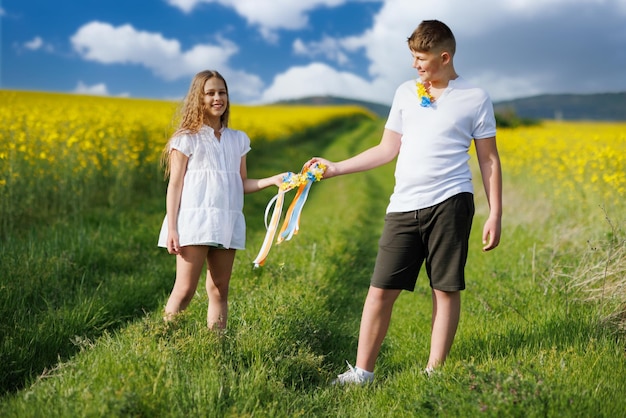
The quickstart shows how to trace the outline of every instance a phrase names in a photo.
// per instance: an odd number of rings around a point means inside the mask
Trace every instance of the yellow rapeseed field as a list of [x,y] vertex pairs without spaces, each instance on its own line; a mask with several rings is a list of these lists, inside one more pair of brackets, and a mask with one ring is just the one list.
[[[0,155],[2,174],[0,186],[21,175],[44,175],[52,179],[59,180],[54,165],[67,165],[68,161],[76,161],[74,168],[78,172],[86,169],[107,170],[113,167],[139,166],[156,162],[168,137],[174,129],[173,119],[178,103],[163,101],[111,98],[60,94],[5,91],[0,91],[0,129],[3,145]],[[272,106],[254,107],[233,105],[231,111],[231,127],[246,131],[251,138],[275,139],[324,122],[329,119],[366,111],[356,107],[332,107]],[[24,173],[18,173],[11,162],[21,165],[25,163],[30,169]]]
[[[173,120],[178,102],[100,97],[34,92],[0,91],[0,218],[0,226],[48,211],[56,212],[79,209],[85,201],[103,199],[109,203],[140,188],[149,179],[162,182],[162,173],[159,163],[160,154],[175,125]],[[550,194],[561,200],[574,201],[588,199],[615,204],[626,198],[626,123],[545,122],[540,125],[513,129],[498,129],[498,143],[506,176],[550,189]],[[246,131],[252,140],[281,138],[332,119],[367,111],[357,107],[263,106],[233,106],[231,114],[231,127]]]
[[568,122],[544,121],[541,125],[511,129],[498,129],[498,145],[505,175],[520,179],[527,183],[546,187],[554,197],[563,201],[580,202],[591,199],[598,204],[614,204],[623,203],[626,197],[626,123],[592,122]]
[[[46,211],[63,212],[78,210],[89,200],[108,200],[108,204],[123,196],[127,196],[151,178],[162,182],[162,172],[159,166],[160,155],[168,138],[175,129],[175,118],[178,102],[87,96],[36,92],[0,91],[0,218],[0,226],[9,224],[22,218],[42,217]],[[307,107],[303,106],[270,106],[254,107],[232,105],[230,127],[246,131],[253,141],[262,139],[273,140],[336,118],[367,112],[362,108],[346,106]]]

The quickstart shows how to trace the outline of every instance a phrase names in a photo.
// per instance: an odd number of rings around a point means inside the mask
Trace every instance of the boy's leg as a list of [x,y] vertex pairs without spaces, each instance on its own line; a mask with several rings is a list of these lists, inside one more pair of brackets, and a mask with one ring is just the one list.
[[429,223],[429,234],[428,239],[429,255],[426,261],[426,269],[429,277],[432,290],[432,305],[431,340],[430,356],[427,365],[428,370],[443,364],[449,352],[454,340],[459,321],[461,304],[461,292],[465,287],[465,266],[467,259],[469,238],[474,211],[473,195],[469,193],[460,193],[429,209],[422,212]]
[[432,304],[433,302],[430,357],[426,369],[429,370],[443,364],[450,350],[454,340],[460,316],[461,300],[461,291],[448,292],[432,289]]
[[169,319],[174,315],[187,307],[196,291],[200,275],[207,255],[208,246],[186,246],[181,248],[181,252],[176,257],[176,278],[174,286],[165,308],[165,319]]
[[386,214],[384,227],[379,243],[379,248],[375,265],[362,314],[358,344],[356,366],[368,372],[373,372],[380,349],[389,327],[393,306],[402,289],[413,290],[415,285],[418,273],[424,260],[423,249],[419,235],[419,224],[416,211],[390,213]]
[[356,366],[366,371],[373,372],[380,349],[389,327],[394,302],[402,290],[396,289],[383,289],[370,286],[363,309],[360,330],[357,354]]
[[230,249],[221,249],[211,248],[207,255],[207,271],[206,288],[209,301],[207,313],[207,325],[209,329],[215,328],[222,329],[226,327],[228,312],[228,298],[229,286],[236,250]]

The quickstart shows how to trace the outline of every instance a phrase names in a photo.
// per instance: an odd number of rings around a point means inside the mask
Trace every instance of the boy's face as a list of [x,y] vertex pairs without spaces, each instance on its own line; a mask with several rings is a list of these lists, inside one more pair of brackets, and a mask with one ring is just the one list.
[[423,52],[411,50],[413,61],[412,67],[416,69],[420,78],[424,82],[430,82],[438,80],[444,67],[445,59],[444,52],[436,51]]

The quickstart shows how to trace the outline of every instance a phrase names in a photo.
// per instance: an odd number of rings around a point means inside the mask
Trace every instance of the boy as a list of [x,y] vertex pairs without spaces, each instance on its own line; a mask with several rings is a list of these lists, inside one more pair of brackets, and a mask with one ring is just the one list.
[[335,163],[316,157],[306,163],[323,162],[327,167],[324,178],[367,170],[390,162],[397,156],[396,184],[388,206],[375,267],[362,313],[356,364],[332,382],[338,384],[364,384],[373,381],[375,363],[390,322],[393,305],[402,290],[413,291],[419,271],[424,261],[432,290],[433,304],[430,355],[425,371],[429,375],[434,368],[444,363],[454,340],[460,315],[460,291],[465,288],[464,269],[467,257],[469,236],[474,212],[473,192],[468,151],[473,139],[490,211],[483,229],[483,251],[493,250],[499,243],[501,227],[501,167],[495,139],[496,128],[492,102],[486,92],[472,85],[459,76],[454,69],[455,38],[449,27],[440,21],[431,20],[421,22],[407,41],[419,79],[405,82],[397,88],[382,138],[379,144],[351,158]]

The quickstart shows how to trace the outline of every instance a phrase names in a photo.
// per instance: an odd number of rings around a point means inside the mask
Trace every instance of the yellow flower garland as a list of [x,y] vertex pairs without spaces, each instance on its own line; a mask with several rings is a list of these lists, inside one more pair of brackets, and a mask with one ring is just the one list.
[[417,90],[417,94],[420,101],[420,105],[423,107],[428,107],[432,105],[432,104],[435,100],[433,96],[429,93],[429,88],[424,85],[425,84],[420,81],[416,81]]

